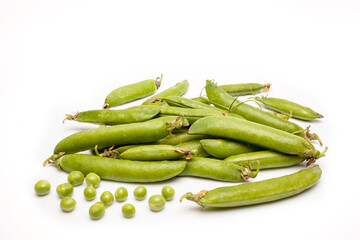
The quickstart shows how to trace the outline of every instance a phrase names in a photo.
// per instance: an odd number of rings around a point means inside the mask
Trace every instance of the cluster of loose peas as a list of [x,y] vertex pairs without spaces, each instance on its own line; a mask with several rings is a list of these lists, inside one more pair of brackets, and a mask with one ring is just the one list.
[[[56,189],[57,195],[61,198],[60,207],[64,212],[69,212],[73,211],[77,203],[75,199],[72,196],[74,189],[74,187],[82,185],[85,180],[87,186],[84,189],[83,193],[86,200],[91,201],[95,199],[97,193],[96,188],[100,186],[101,178],[95,173],[88,173],[85,178],[81,171],[73,171],[69,173],[67,181],[69,182],[58,185]],[[119,202],[124,202],[128,196],[128,190],[124,187],[119,187],[114,194],[109,191],[104,191],[100,197],[100,201],[93,204],[89,209],[89,214],[91,219],[96,220],[102,218],[105,214],[105,209],[113,203],[115,198]],[[164,186],[162,189],[161,194],[156,194],[151,196],[148,201],[149,207],[152,211],[158,212],[164,209],[166,201],[172,200],[175,194],[175,190],[170,186]],[[37,195],[42,196],[49,194],[51,187],[50,183],[46,180],[40,180],[35,184],[34,188]],[[124,217],[129,218],[134,217],[136,210],[133,204],[127,203],[122,206],[122,213]],[[143,186],[137,186],[133,193],[136,200],[141,201],[146,199],[147,193],[147,189]]]

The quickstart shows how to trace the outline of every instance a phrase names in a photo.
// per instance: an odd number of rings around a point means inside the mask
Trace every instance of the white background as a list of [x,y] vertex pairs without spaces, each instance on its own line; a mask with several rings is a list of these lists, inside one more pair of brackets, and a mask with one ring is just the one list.
[[[135,238],[200,239],[231,238],[246,239],[360,239],[359,157],[358,102],[360,54],[360,2],[347,0],[337,1],[161,1],[8,1],[0,0],[0,91],[1,103],[0,214],[0,239],[131,239]],[[208,79],[215,79],[219,84],[249,82],[273,83],[270,96],[286,98],[309,106],[323,114],[325,118],[312,124],[312,131],[317,132],[329,149],[326,156],[318,161],[324,175],[315,187],[295,197],[267,204],[222,210],[205,210],[190,201],[178,202],[182,193],[233,184],[193,178],[178,178],[164,183],[146,184],[149,195],[159,193],[163,185],[171,184],[176,190],[175,200],[167,203],[164,211],[157,213],[149,211],[146,201],[136,202],[130,192],[139,184],[103,182],[98,190],[97,201],[101,192],[107,190],[113,191],[120,186],[126,186],[130,193],[127,202],[135,204],[137,212],[133,219],[124,219],[121,214],[122,203],[115,203],[107,209],[105,217],[98,221],[91,221],[87,210],[93,202],[85,201],[82,194],[84,186],[75,188],[76,209],[70,213],[61,212],[55,190],[57,185],[66,181],[67,174],[50,166],[42,167],[43,160],[49,156],[57,142],[69,134],[92,126],[73,122],[61,123],[65,113],[100,108],[109,91],[122,85],[158,76],[162,72],[164,76],[161,91],[187,78],[191,85],[185,97],[196,97]],[[51,195],[37,198],[32,188],[38,179],[48,179],[52,185]],[[295,167],[286,169],[262,171],[256,181],[295,172],[303,167]],[[305,128],[307,123],[297,122]]]

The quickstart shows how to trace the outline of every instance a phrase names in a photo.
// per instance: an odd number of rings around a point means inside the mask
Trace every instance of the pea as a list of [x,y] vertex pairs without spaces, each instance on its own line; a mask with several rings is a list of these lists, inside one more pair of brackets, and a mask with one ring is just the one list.
[[57,195],[61,198],[65,197],[69,197],[72,196],[73,192],[73,186],[69,183],[64,183],[59,185],[58,185],[56,189]]
[[131,204],[124,204],[122,208],[122,212],[124,217],[129,218],[133,217],[134,216],[136,211],[134,206]]
[[127,189],[123,187],[119,187],[116,191],[115,193],[115,197],[117,201],[121,202],[126,200],[128,195],[128,193]]
[[88,173],[85,178],[85,180],[87,185],[93,185],[95,189],[96,188],[100,185],[101,179],[96,173]]
[[89,214],[91,218],[91,219],[96,220],[102,218],[105,214],[105,207],[103,203],[101,202],[95,202],[89,209]]
[[163,210],[165,206],[165,200],[163,196],[161,195],[154,195],[150,197],[148,201],[150,209],[157,212]]
[[46,180],[40,180],[35,184],[34,188],[37,195],[42,196],[47,195],[50,191],[50,187],[51,189],[50,183]]
[[146,198],[147,190],[144,186],[137,186],[139,187],[135,188],[134,193],[135,199],[138,200],[144,200]]
[[101,201],[105,206],[106,207],[110,206],[113,202],[114,201],[114,197],[112,193],[110,191],[106,191],[102,193],[100,199]]
[[166,201],[172,200],[175,194],[175,190],[170,186],[164,186],[162,189],[162,195]]
[[82,172],[78,171],[72,171],[68,176],[68,182],[74,186],[78,186],[82,184],[84,180],[84,176]]
[[74,199],[70,197],[65,197],[61,199],[60,205],[61,209],[66,212],[71,212],[75,207],[76,203],[75,199]]
[[83,192],[86,199],[86,200],[90,201],[94,199],[96,195],[96,189],[92,186],[94,185],[89,185],[91,186],[87,186],[84,190],[84,192]]

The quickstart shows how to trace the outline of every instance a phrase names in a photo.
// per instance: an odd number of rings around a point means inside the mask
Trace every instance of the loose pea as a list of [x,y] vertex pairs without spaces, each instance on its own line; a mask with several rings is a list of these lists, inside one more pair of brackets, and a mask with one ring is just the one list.
[[146,198],[147,190],[144,186],[141,186],[137,187],[134,191],[134,195],[136,200],[144,200]]
[[92,186],[94,185],[89,185],[91,186],[87,186],[84,190],[84,195],[86,199],[86,200],[90,201],[94,199],[96,195],[96,189]]
[[165,200],[163,196],[161,195],[154,195],[150,197],[148,201],[150,209],[157,212],[163,210],[165,206]]
[[114,197],[112,193],[110,191],[107,191],[103,192],[100,198],[101,201],[105,206],[106,207],[110,206],[113,202],[114,201]]
[[75,199],[74,199],[70,197],[65,197],[61,199],[60,205],[61,209],[66,212],[71,212],[75,207],[76,203]]
[[164,186],[162,189],[162,195],[166,201],[172,200],[175,194],[175,190],[170,186]]
[[70,174],[68,176],[68,182],[74,186],[78,186],[82,184],[84,180],[84,176],[82,172],[78,171],[72,171],[74,172],[70,172]]
[[103,203],[101,202],[95,202],[89,209],[89,214],[91,218],[91,219],[96,220],[102,218],[105,214],[105,207]]
[[69,183],[64,183],[59,185],[58,185],[56,189],[56,191],[59,197],[61,198],[68,197],[72,196],[73,192],[73,186]]
[[129,218],[133,217],[134,216],[136,211],[134,206],[131,204],[124,204],[122,208],[122,212],[124,217]]
[[128,195],[128,193],[127,189],[123,187],[119,187],[116,191],[115,193],[115,197],[117,201],[121,202],[126,200]]
[[46,180],[40,180],[35,184],[34,188],[37,195],[42,196],[47,195],[50,191],[50,183]]
[[95,189],[96,188],[100,185],[101,179],[97,174],[93,173],[90,173],[86,175],[85,180],[87,185],[93,185]]

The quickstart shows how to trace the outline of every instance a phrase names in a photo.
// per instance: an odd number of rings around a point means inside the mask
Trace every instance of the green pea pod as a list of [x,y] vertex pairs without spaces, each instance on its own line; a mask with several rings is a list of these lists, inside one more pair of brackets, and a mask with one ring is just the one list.
[[230,162],[236,164],[245,164],[249,163],[254,166],[258,161],[260,164],[260,169],[267,169],[287,167],[297,165],[304,161],[306,159],[296,155],[290,155],[277,152],[268,150],[269,151],[262,151],[245,153],[231,156],[224,159],[224,161]]
[[201,144],[199,140],[191,140],[193,141],[189,141],[176,145],[179,149],[180,148],[186,149],[191,151],[191,155],[194,157],[206,157],[210,155],[204,150],[204,149]]
[[114,181],[127,182],[145,182],[143,183],[163,181],[174,177],[183,171],[186,166],[186,161],[162,161],[148,162],[125,160],[94,156],[83,154],[74,154],[62,155],[60,154],[48,160],[43,164],[52,163],[66,172],[81,171],[85,176],[89,173],[95,173],[100,176],[101,179]]
[[220,85],[219,87],[226,91],[226,92],[232,96],[238,96],[255,94],[263,91],[264,92],[268,92],[271,85],[270,83],[265,84],[251,83],[244,83],[242,84],[236,84]]
[[175,146],[171,145],[143,145],[145,146],[140,146],[131,148],[120,154],[120,158],[124,159],[133,160],[152,161],[171,160],[180,159],[184,157],[188,159],[192,158],[191,150],[189,150]]
[[169,88],[145,101],[142,105],[148,105],[153,103],[158,99],[159,99],[170,96],[182,96],[187,90],[189,86],[189,84],[187,80],[185,80],[178,83],[174,86]]
[[196,177],[207,178],[216,180],[232,182],[237,182],[246,181],[249,177],[253,178],[257,176],[258,170],[256,172],[252,172],[250,166],[241,165],[241,166],[220,160],[208,158],[192,158],[188,163],[185,169],[179,176],[192,176]]
[[278,98],[273,98],[261,96],[262,97],[256,97],[255,100],[262,103],[263,104],[268,108],[277,112],[289,115],[291,117],[302,120],[308,121],[319,118],[323,118],[323,116],[322,115],[307,107],[305,107],[301,105],[287,100]]
[[220,187],[209,191],[203,190],[196,194],[189,192],[183,195],[180,200],[186,199],[195,202],[203,207],[215,207],[219,208],[244,206],[257,204],[274,201],[289,197],[300,193],[310,188],[316,184],[321,176],[321,168],[316,164],[315,166],[302,170],[296,173],[280,177],[257,182],[245,183],[236,186]]
[[190,128],[188,132],[190,134],[201,134],[230,139],[237,141],[244,142],[285,153],[289,154],[298,155],[305,158],[313,159],[321,155],[315,148],[308,139],[282,131],[278,129],[245,120],[231,117],[220,117],[212,116],[210,117],[202,118],[195,122]]
[[239,154],[257,151],[260,148],[251,145],[247,143],[236,142],[228,140],[222,139],[204,139],[199,141],[207,153],[215,157],[220,159],[224,159],[230,156]]
[[161,75],[161,78],[154,79],[150,79],[139,82],[121,87],[114,90],[110,93],[108,95],[105,100],[105,102],[103,106],[104,109],[113,107],[121,105],[125,103],[129,102],[149,96],[155,93],[158,88],[160,87],[163,75]]
[[93,110],[81,112],[76,113],[73,117],[73,115],[66,114],[66,117],[63,122],[66,120],[74,120],[80,122],[92,123],[96,124],[107,125],[115,125],[131,123],[138,122],[142,122],[153,118],[160,113],[158,110],[144,109],[132,109],[110,110],[105,109],[103,110]]
[[173,145],[177,145],[186,142],[198,139],[208,138],[210,136],[202,135],[190,135],[186,132],[178,132],[180,133],[175,133],[171,135],[166,136],[166,137],[156,141],[155,144],[160,144]]
[[[68,154],[93,149],[96,145],[100,148],[129,144],[146,143],[156,141],[165,137],[174,129],[181,128],[185,122],[183,115],[182,118],[176,118],[172,117],[168,118],[159,118],[144,122],[119,125],[107,127],[102,127],[83,131],[70,135],[59,142],[54,149],[54,154],[57,154],[61,152]],[[172,122],[168,121],[172,119]]]

